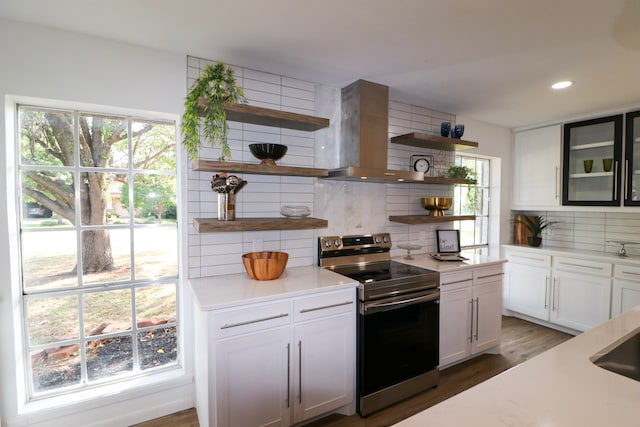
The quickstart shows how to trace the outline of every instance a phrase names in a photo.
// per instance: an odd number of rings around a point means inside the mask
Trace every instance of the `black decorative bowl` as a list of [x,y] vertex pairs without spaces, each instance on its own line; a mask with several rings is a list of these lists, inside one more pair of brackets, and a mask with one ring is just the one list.
[[279,160],[286,154],[288,147],[284,145],[271,143],[259,143],[257,144],[249,144],[249,149],[253,156],[260,160],[262,165],[276,165],[275,160]]

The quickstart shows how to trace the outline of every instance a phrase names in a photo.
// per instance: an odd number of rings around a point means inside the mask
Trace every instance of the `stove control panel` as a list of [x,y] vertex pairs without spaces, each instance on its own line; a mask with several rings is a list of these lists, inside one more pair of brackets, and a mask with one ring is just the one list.
[[380,233],[378,234],[350,235],[338,236],[331,236],[319,237],[319,248],[320,252],[348,250],[350,251],[369,248],[391,249],[391,239],[389,233]]

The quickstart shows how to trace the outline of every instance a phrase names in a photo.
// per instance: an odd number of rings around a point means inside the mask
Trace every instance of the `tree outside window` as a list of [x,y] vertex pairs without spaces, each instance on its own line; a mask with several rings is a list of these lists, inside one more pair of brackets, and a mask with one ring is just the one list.
[[175,365],[178,361],[176,288],[178,275],[176,197],[176,123],[142,119],[133,117],[54,109],[20,105],[18,109],[19,133],[20,231],[20,241],[26,341],[31,359],[27,365],[32,395],[84,388],[92,384],[135,375],[144,371]]

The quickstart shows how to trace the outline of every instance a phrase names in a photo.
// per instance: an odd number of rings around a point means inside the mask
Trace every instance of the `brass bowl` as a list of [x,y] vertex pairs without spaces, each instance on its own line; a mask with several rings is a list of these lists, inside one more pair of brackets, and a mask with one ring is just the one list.
[[431,216],[444,216],[443,211],[451,208],[454,200],[450,197],[427,197],[425,198],[421,198],[421,204],[423,208],[429,211]]
[[251,252],[242,255],[243,264],[248,274],[252,279],[264,281],[267,280],[274,280],[281,276],[286,266],[288,259],[288,254],[284,252],[266,251],[262,251],[260,252]]

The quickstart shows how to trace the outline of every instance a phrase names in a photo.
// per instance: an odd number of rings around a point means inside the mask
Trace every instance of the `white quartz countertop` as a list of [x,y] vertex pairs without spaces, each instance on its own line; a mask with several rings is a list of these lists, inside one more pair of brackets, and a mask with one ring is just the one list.
[[640,426],[640,382],[625,377],[598,367],[590,361],[590,357],[636,331],[640,328],[640,306],[633,309],[542,354],[397,424],[396,427],[459,426],[565,427]]
[[524,245],[507,244],[509,245],[503,245],[503,249],[510,250],[526,251],[530,253],[544,253],[556,256],[566,256],[577,257],[583,259],[590,259],[618,264],[623,264],[640,266],[640,256],[633,256],[621,257],[616,254],[603,252],[587,251],[579,249],[567,248],[547,247],[543,246],[535,247]]
[[198,278],[189,281],[200,309],[204,311],[232,307],[249,303],[263,302],[283,298],[293,297],[315,293],[356,287],[358,282],[328,270],[315,266],[302,266],[298,267],[287,267],[282,275],[277,279],[269,281],[259,281],[251,279],[246,273]]
[[393,260],[419,267],[438,271],[442,273],[451,271],[455,271],[483,266],[488,266],[507,262],[506,258],[502,258],[497,255],[481,255],[470,252],[463,252],[460,254],[468,260],[462,261],[439,261],[433,258],[428,254],[418,254],[412,255],[413,260],[408,260],[403,257],[394,257]]

